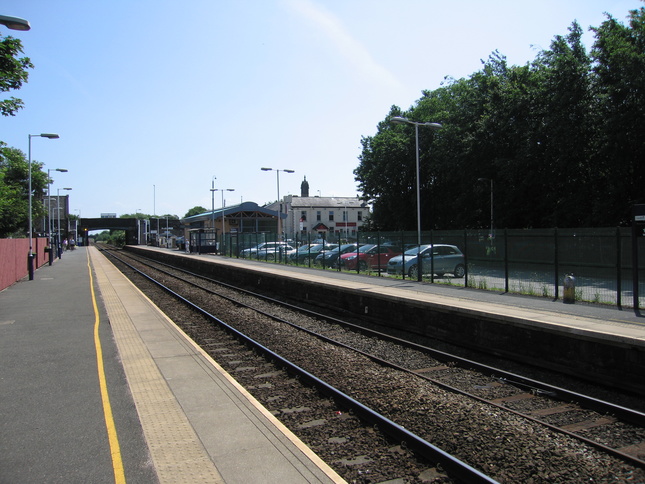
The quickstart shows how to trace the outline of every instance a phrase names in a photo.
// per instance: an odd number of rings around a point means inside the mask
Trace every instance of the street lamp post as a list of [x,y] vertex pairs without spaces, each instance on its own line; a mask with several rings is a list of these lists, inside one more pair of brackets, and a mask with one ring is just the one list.
[[213,176],[212,179],[211,187],[212,203],[211,222],[213,233],[213,242],[216,246],[216,236],[215,223],[214,202],[214,198],[216,189],[214,187],[214,181],[216,180],[216,176]]
[[[51,180],[50,175],[51,169],[48,169],[47,187],[48,209],[47,215],[48,222],[47,226],[49,242],[50,251],[49,264],[51,267],[53,260],[53,253],[51,249],[53,240],[52,237],[52,231],[53,231],[51,215],[51,201],[50,190]],[[64,172],[68,172],[68,169],[57,168],[52,171]]]
[[493,202],[494,188],[494,184],[493,179],[483,178],[479,178],[478,181],[490,181],[490,232],[489,237],[492,245],[493,242],[494,234],[494,206]]
[[77,210],[78,214],[78,215],[75,221],[75,231],[74,229],[75,235],[75,245],[78,246],[79,244],[78,228],[79,222],[81,219],[81,211],[82,210],[78,209],[73,210],[76,212]]
[[141,245],[141,237],[140,239],[141,231],[141,219],[139,216],[139,212],[143,211],[141,210],[143,209],[136,209],[135,212],[135,217],[137,220],[137,245]]
[[[62,256],[61,238],[60,215],[60,187],[57,191],[57,222],[58,220],[57,227],[57,240],[58,258],[60,259]],[[67,191],[72,190],[72,188],[62,188]]]
[[[222,236],[221,240],[222,242],[222,246],[224,247],[225,222],[224,201],[224,192],[227,191],[236,191],[233,189],[230,188],[226,189],[213,189],[213,194],[215,190],[216,191],[221,191],[222,203],[221,208],[222,206]],[[214,208],[213,210],[213,215],[214,213]],[[213,222],[213,227],[214,225],[214,220]]]
[[[419,139],[419,126],[427,127],[433,130],[438,130],[442,128],[442,125],[438,123],[426,122],[415,122],[403,117],[393,117],[390,121],[394,124],[407,124],[415,126],[416,154],[416,187],[417,209],[417,241],[418,245],[417,256],[417,262],[418,270],[417,279],[420,283],[422,279],[422,261],[420,252],[421,248],[421,215],[420,192]],[[431,250],[431,257],[432,255],[432,248]]]
[[277,175],[277,192],[279,208],[278,227],[278,236],[280,241],[283,239],[282,234],[282,224],[281,220],[282,210],[282,203],[280,199],[280,192],[279,175],[281,171],[288,173],[295,173],[295,170],[287,169],[283,169],[281,170],[272,168],[262,167],[261,170],[264,171],[270,171],[275,170]]
[[28,265],[29,280],[33,280],[34,267],[33,264],[33,246],[32,237],[33,231],[32,208],[32,174],[31,151],[31,137],[42,137],[52,139],[60,138],[58,134],[50,133],[42,133],[40,134],[28,134],[28,207],[29,211],[28,218],[28,236],[29,242]]

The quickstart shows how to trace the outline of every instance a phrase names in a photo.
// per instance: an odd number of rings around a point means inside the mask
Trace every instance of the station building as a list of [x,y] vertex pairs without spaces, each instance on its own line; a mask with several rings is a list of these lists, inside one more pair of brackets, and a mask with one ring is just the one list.
[[[358,232],[364,224],[369,213],[369,206],[357,197],[333,197],[309,196],[309,185],[305,177],[302,183],[300,196],[287,194],[282,200],[260,207],[256,202],[247,202],[227,207],[223,207],[181,219],[186,232],[186,241],[197,233],[206,234],[202,237],[211,240],[221,240],[221,235],[235,235],[253,233],[277,234],[280,228],[286,239],[315,239],[321,237],[338,236],[348,239],[356,238]],[[282,217],[279,225],[278,217]]]
[[369,214],[369,207],[367,203],[357,197],[335,197],[309,196],[309,184],[305,177],[301,185],[301,196],[293,195],[284,196],[281,203],[276,202],[265,207],[277,212],[281,210],[286,217],[283,221],[282,229],[288,238],[306,239],[308,237],[312,239],[320,237],[338,236],[348,239],[356,238],[358,232],[366,221]]

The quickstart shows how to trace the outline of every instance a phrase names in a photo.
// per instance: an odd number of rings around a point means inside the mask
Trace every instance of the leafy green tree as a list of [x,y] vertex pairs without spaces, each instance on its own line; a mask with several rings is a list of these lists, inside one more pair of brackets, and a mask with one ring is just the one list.
[[200,206],[196,206],[188,210],[184,217],[185,218],[204,213],[209,211],[205,208]]
[[140,213],[142,212],[138,212],[133,214],[123,214],[118,217],[121,218],[126,218],[149,219],[157,218],[162,219],[177,220],[180,218],[176,215],[168,214],[156,216]]
[[151,218],[151,215],[140,213],[142,212],[137,212],[133,214],[123,214],[118,217],[121,218],[130,218],[143,219],[147,219]]
[[[18,89],[28,80],[28,74],[27,69],[34,67],[28,57],[18,57],[23,51],[22,45],[21,41],[9,36],[2,38],[0,35],[0,92],[5,92]],[[5,116],[15,115],[16,111],[22,108],[23,104],[22,100],[12,97],[11,98],[0,101],[0,113]]]
[[[378,124],[378,131],[375,136],[363,137],[361,141],[363,148],[362,153],[359,158],[362,163],[354,170],[355,178],[358,183],[364,199],[373,201],[373,210],[371,219],[372,229],[404,230],[414,220],[413,215],[408,214],[408,208],[413,200],[414,177],[410,175],[410,168],[408,164],[410,148],[408,138],[389,124],[391,117],[403,115],[399,107],[392,106],[386,120]],[[389,217],[392,213],[401,214],[394,221]]]
[[[15,148],[8,147],[0,142],[0,237],[17,236],[26,236],[27,232],[29,204],[28,194],[29,180],[29,164],[23,152]],[[32,218],[36,220],[46,215],[46,210],[42,202],[47,184],[47,175],[42,170],[42,164],[32,160]]]
[[591,60],[581,40],[584,32],[575,21],[570,28],[568,36],[556,36],[552,42],[549,50],[541,52],[535,62],[536,82],[532,89],[533,93],[531,131],[534,143],[530,144],[534,165],[531,172],[539,174],[534,179],[534,190],[540,190],[540,186],[548,186],[548,190],[542,190],[543,194],[533,205],[535,209],[533,215],[536,226],[585,226],[591,224],[598,215],[589,210],[588,201],[596,196],[593,189],[594,167],[594,154],[593,143],[597,133],[596,122],[597,110],[592,82]]
[[566,35],[554,37],[549,49],[539,52],[533,62],[522,66],[509,66],[505,57],[495,50],[480,69],[466,79],[448,79],[438,90],[424,91],[421,98],[405,112],[394,105],[378,127],[375,135],[361,138],[362,150],[354,174],[362,194],[374,207],[370,227],[380,230],[414,230],[416,225],[416,167],[415,128],[409,125],[390,125],[392,116],[402,116],[417,122],[440,122],[444,128],[436,132],[419,127],[421,212],[423,230],[442,229],[486,228],[490,222],[490,180],[494,182],[495,226],[499,228],[606,226],[627,224],[632,203],[645,203],[645,129],[645,8],[630,11],[629,25],[623,25],[610,17],[599,27],[594,29],[596,40],[590,55],[582,42],[583,29],[574,21]]
[[645,203],[643,188],[645,181],[645,131],[643,127],[645,119],[645,8],[629,11],[629,24],[625,26],[610,16],[600,27],[592,29],[595,33],[595,41],[591,54],[594,61],[594,71],[597,76],[597,92],[600,102],[599,125],[601,136],[597,148],[601,158],[597,168],[599,180],[598,193],[602,195],[602,205],[606,213],[626,223],[630,218],[629,209],[633,203]]

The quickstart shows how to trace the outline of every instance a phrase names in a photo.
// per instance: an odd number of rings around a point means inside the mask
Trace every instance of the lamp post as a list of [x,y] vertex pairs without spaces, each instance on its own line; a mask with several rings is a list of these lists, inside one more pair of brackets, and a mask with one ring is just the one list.
[[[224,246],[225,223],[224,201],[224,192],[227,191],[236,191],[233,189],[229,188],[227,189],[213,189],[213,194],[215,190],[216,191],[221,191],[222,203],[221,208],[222,206],[222,246]],[[214,208],[213,210],[213,215],[214,213]],[[213,221],[213,225],[214,227],[214,223]]]
[[492,245],[493,242],[494,234],[494,207],[493,200],[494,188],[494,184],[493,179],[483,178],[479,178],[478,181],[490,181],[490,232],[489,237]]
[[75,237],[75,245],[78,246],[79,244],[78,228],[78,224],[81,219],[81,210],[79,209],[74,209],[75,212],[78,212],[78,215],[75,221],[75,231],[74,229]]
[[53,229],[52,227],[51,212],[51,208],[50,187],[51,183],[50,172],[53,171],[64,172],[68,172],[68,169],[59,168],[53,169],[55,170],[48,169],[47,187],[48,209],[48,223],[47,228],[49,236],[50,245],[51,247],[52,239],[51,234]]
[[270,171],[275,170],[277,175],[277,194],[279,207],[278,228],[279,240],[282,241],[282,224],[281,220],[282,210],[282,204],[280,198],[280,192],[279,175],[281,171],[288,173],[295,173],[295,170],[287,169],[283,169],[281,170],[272,168],[262,167],[261,170],[264,171]]
[[422,281],[422,261],[420,252],[421,248],[421,215],[420,192],[420,177],[419,154],[419,126],[423,126],[434,130],[438,130],[442,128],[442,125],[438,123],[426,122],[415,122],[402,117],[393,117],[390,121],[394,124],[406,124],[415,126],[416,154],[416,187],[417,209],[417,241],[418,245],[417,256],[417,263],[418,269],[417,280]]
[[12,30],[23,31],[30,31],[30,25],[28,21],[21,18],[0,15],[0,24],[4,25],[8,28]]
[[28,218],[28,234],[29,242],[28,265],[29,280],[33,280],[33,273],[34,271],[33,262],[34,254],[33,256],[32,228],[33,224],[32,215],[32,174],[31,151],[31,137],[42,137],[52,139],[60,138],[58,134],[48,133],[42,133],[40,134],[28,134],[28,207],[29,211]]
[[[58,221],[57,226],[57,240],[58,256],[59,260],[62,256],[61,238],[60,215],[60,187],[57,191],[57,217]],[[72,190],[72,188],[62,188],[67,191]]]
[[214,244],[216,244],[216,235],[215,224],[214,203],[214,198],[216,189],[214,187],[214,181],[216,180],[216,176],[212,177],[211,187],[210,191],[211,191],[212,204],[211,221],[211,222],[213,233]]
[[141,236],[140,238],[141,232],[141,226],[140,228],[141,223],[141,219],[139,215],[139,213],[143,210],[141,209],[136,209],[135,212],[135,217],[137,221],[137,245],[141,245]]

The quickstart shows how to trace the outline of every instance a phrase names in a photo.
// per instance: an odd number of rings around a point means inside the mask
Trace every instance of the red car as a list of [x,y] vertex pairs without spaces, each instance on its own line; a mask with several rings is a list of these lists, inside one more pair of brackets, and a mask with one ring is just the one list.
[[401,251],[392,246],[386,245],[377,245],[369,244],[361,247],[355,252],[348,253],[341,255],[340,260],[341,267],[346,269],[363,271],[385,269],[387,268],[388,261],[392,258],[401,254]]

